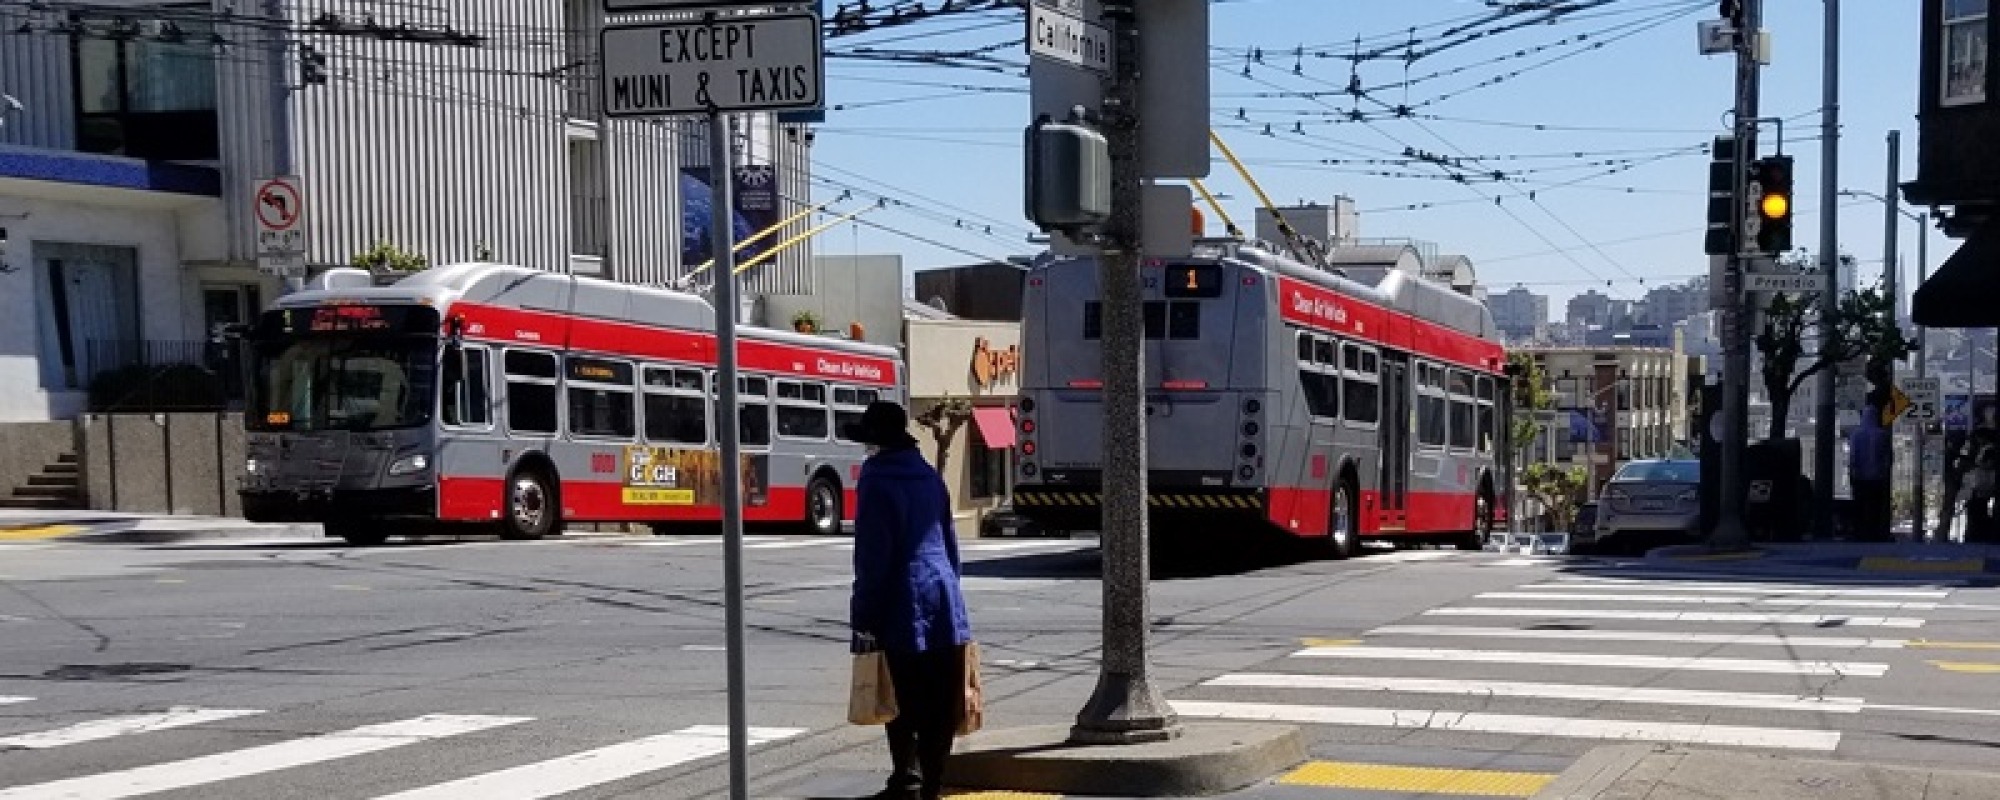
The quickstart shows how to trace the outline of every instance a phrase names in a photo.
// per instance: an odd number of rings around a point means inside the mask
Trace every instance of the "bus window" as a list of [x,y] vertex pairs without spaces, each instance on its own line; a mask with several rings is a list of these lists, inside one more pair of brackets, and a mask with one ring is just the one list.
[[1418,363],[1418,444],[1429,447],[1444,447],[1447,443],[1449,404],[1445,396],[1445,386],[1444,371],[1435,365],[1424,363]]
[[1169,305],[1168,338],[1176,340],[1198,340],[1200,336],[1200,304],[1192,302],[1174,302]]
[[1494,400],[1494,383],[1491,377],[1482,376],[1477,379],[1478,405],[1478,419],[1477,423],[1478,451],[1482,453],[1492,453],[1494,446],[1496,411]]
[[842,441],[851,441],[846,438],[846,434],[854,426],[858,425],[867,406],[879,400],[879,393],[874,390],[837,387],[833,389],[834,435]]
[[[738,417],[739,443],[745,446],[768,446],[771,441],[771,412],[769,379],[762,377],[740,377],[738,393],[739,412]],[[715,391],[719,392],[719,381]]]
[[776,384],[777,394],[776,419],[778,436],[786,438],[824,440],[829,435],[829,419],[825,401],[827,388],[822,384],[778,380]]
[[1096,340],[1101,338],[1102,328],[1102,308],[1101,303],[1092,301],[1084,303],[1083,334],[1082,338],[1086,340]]
[[489,427],[492,423],[489,372],[489,351],[482,347],[460,347],[446,350],[443,360],[443,399],[442,420],[446,425],[462,427]]
[[1452,448],[1471,450],[1477,445],[1476,420],[1477,416],[1473,398],[1474,388],[1472,374],[1462,370],[1453,370],[1449,373],[1451,393],[1449,443]]
[[1341,384],[1343,392],[1343,406],[1346,420],[1355,424],[1372,425],[1379,422],[1381,397],[1379,379],[1374,370],[1376,355],[1372,350],[1365,350],[1355,345],[1345,345],[1342,349],[1342,361],[1345,367]]
[[557,357],[551,353],[509,349],[503,359],[506,376],[509,431],[553,435],[558,430],[558,406],[556,394]]
[[1334,345],[1325,339],[1301,334],[1298,374],[1310,416],[1321,419],[1335,419],[1339,417],[1340,391],[1339,381],[1330,362],[1333,358]]
[[708,442],[708,402],[704,399],[705,375],[701,370],[649,367],[644,371],[645,383],[645,437],[649,442],[700,445]]
[[1297,332],[1297,359],[1301,364],[1313,362],[1316,338],[1306,332]]
[[632,363],[589,357],[571,356],[567,361],[567,395],[570,433],[580,436],[631,439],[636,435],[636,394],[633,381],[635,371]]
[[1166,338],[1167,330],[1165,304],[1160,302],[1145,302],[1143,308],[1144,340],[1161,340]]
[[1311,361],[1315,364],[1330,367],[1337,366],[1337,361],[1334,343],[1324,339],[1317,339],[1314,343]]

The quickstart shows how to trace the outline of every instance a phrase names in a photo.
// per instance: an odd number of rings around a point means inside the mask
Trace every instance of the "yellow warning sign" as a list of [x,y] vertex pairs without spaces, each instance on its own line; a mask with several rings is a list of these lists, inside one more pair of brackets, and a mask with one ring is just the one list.
[[1892,387],[1889,402],[1881,411],[1883,426],[1891,425],[1912,407],[1911,400],[1901,387]]

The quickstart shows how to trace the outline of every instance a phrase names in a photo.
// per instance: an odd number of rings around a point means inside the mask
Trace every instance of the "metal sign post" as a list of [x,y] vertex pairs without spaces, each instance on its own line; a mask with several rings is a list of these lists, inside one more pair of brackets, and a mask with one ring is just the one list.
[[[785,113],[816,112],[823,108],[824,63],[820,16],[816,8],[779,9],[798,4],[720,0],[603,0],[606,12],[687,11],[699,19],[604,26],[600,32],[600,97],[605,116],[616,118],[650,118],[703,115],[708,123],[712,270],[717,352],[717,430],[722,464],[721,495],[724,542],[724,576],[730,799],[748,800],[748,726],[745,635],[742,481],[736,319],[738,311],[734,226],[732,113],[750,111]],[[769,13],[739,14],[752,7],[769,8]]]

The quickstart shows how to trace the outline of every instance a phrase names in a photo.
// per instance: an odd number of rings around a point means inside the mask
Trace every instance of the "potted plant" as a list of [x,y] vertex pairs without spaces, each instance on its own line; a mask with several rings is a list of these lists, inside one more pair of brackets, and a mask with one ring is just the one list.
[[806,334],[813,334],[818,332],[818,321],[816,315],[809,311],[801,310],[793,316],[792,322],[794,329],[798,332]]

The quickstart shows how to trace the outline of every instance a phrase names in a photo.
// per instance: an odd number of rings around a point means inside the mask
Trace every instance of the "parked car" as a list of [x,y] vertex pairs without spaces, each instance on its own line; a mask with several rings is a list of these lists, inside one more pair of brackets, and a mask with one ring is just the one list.
[[1700,537],[1700,462],[1692,459],[1648,459],[1628,462],[1620,468],[1600,494],[1594,528],[1587,537],[1571,544],[1574,552],[1578,543],[1591,547],[1627,549],[1693,542]]

